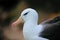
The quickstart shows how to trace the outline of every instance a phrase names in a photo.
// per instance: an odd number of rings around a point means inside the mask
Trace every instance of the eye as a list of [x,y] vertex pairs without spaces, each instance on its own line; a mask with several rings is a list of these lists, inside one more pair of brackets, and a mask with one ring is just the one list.
[[28,13],[28,12],[24,14],[25,15],[29,14]]

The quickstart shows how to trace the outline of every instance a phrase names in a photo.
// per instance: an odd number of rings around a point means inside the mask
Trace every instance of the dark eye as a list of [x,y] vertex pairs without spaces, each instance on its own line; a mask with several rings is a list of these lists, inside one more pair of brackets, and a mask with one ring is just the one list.
[[28,13],[28,12],[24,14],[25,15],[29,14]]

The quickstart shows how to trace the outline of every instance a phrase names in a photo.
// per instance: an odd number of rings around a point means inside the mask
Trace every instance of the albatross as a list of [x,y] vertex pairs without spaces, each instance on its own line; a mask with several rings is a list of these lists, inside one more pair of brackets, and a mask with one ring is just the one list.
[[38,26],[38,15],[37,11],[31,8],[26,8],[28,9],[23,10],[20,17],[19,18],[24,22],[23,29],[23,35],[25,40],[49,40],[45,38],[39,36],[44,29],[45,28],[41,25],[39,24]]

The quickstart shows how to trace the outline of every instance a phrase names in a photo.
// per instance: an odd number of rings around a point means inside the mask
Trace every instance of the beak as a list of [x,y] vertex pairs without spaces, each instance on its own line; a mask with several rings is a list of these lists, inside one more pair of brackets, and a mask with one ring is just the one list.
[[19,23],[23,23],[24,22],[21,16],[20,16],[16,22]]
[[12,28],[14,25],[14,27],[19,25],[20,24],[24,22],[21,16],[20,18],[19,16],[18,20],[17,20],[11,24]]

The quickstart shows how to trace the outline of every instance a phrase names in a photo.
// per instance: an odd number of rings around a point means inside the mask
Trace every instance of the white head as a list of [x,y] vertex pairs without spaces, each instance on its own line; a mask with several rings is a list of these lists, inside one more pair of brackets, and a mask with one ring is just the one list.
[[37,11],[31,8],[26,8],[28,9],[23,10],[21,14],[21,16],[24,21],[25,22],[30,20],[37,21],[38,19],[38,13],[36,12]]

